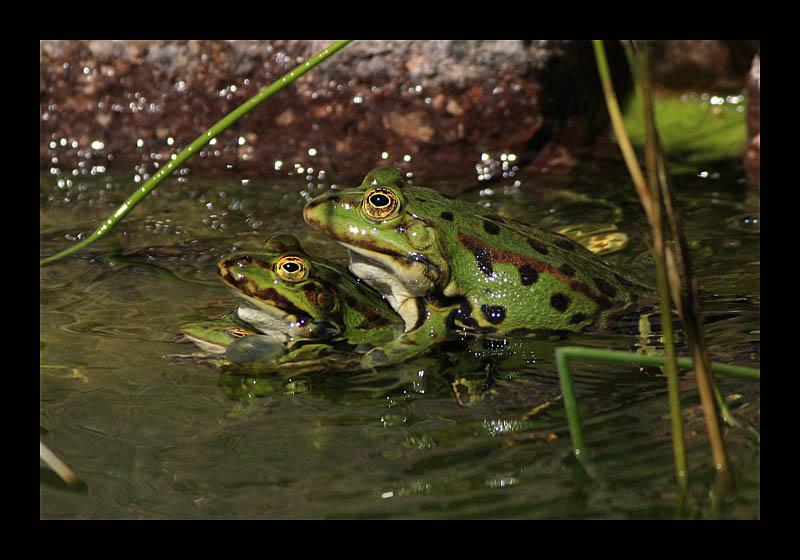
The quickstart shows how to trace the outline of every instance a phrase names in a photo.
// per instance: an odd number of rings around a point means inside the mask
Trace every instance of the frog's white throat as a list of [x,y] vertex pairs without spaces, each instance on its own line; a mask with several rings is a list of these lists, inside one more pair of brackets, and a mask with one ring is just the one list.
[[262,333],[270,336],[279,342],[285,344],[298,340],[323,339],[332,338],[341,334],[341,330],[335,325],[327,321],[317,321],[306,318],[302,319],[278,309],[262,305],[246,296],[237,293],[242,298],[242,302],[237,311],[238,317]]
[[[409,268],[425,268],[424,264],[420,262],[412,262],[404,268],[399,265],[389,257],[381,259],[372,252],[349,245],[345,245],[349,250],[349,268],[352,273],[383,295],[392,307],[403,319],[407,331],[418,323],[420,310],[416,300],[430,291],[430,283],[423,274],[409,274]],[[417,279],[423,277],[423,282]]]
[[244,304],[239,307],[237,311],[238,317],[254,327],[259,331],[263,333],[268,333],[282,343],[287,343],[290,339],[289,330],[291,325],[287,320],[285,315],[280,316],[275,313],[271,313],[263,309],[259,309],[253,305]]

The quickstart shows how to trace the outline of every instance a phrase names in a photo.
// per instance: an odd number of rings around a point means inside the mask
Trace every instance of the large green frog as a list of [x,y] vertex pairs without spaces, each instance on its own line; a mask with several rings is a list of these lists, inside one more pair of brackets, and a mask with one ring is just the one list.
[[631,307],[648,288],[613,269],[606,261],[569,238],[513,219],[504,218],[476,204],[455,200],[429,188],[409,185],[397,169],[384,167],[371,171],[359,187],[349,190],[332,190],[308,202],[303,212],[306,223],[349,248],[349,270],[382,293],[405,321],[405,334],[368,354],[365,361],[375,364],[397,362],[459,331],[500,336],[516,332],[546,329],[578,331],[595,323],[606,315]]

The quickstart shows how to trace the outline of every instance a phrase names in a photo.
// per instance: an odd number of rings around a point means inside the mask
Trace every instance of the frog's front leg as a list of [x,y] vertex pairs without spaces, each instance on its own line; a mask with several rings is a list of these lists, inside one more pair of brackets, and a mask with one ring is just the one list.
[[377,346],[365,354],[361,361],[362,367],[371,368],[397,364],[424,353],[433,346],[447,339],[448,329],[443,316],[438,310],[433,311],[429,308],[425,310],[426,318],[414,328],[385,344]]

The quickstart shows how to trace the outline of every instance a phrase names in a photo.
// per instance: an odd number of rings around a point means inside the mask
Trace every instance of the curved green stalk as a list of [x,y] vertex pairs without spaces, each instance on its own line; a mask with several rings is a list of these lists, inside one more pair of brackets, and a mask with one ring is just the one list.
[[348,44],[351,40],[340,40],[304,62],[242,104],[197,138],[139,188],[104,222],[88,237],[56,255],[40,260],[40,266],[64,257],[92,243],[107,233],[160,183],[206,144],[264,101],[328,58]]
[[560,347],[555,350],[555,359],[560,381],[562,396],[573,446],[573,452],[576,458],[586,470],[590,466],[582,428],[574,386],[574,383],[568,361],[572,350],[589,350],[582,347]]

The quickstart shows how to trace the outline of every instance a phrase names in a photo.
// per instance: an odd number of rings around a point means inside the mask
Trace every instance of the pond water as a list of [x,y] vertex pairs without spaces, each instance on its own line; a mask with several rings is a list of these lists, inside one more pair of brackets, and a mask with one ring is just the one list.
[[[214,264],[223,254],[259,247],[271,232],[292,231],[310,253],[344,261],[344,250],[305,227],[300,214],[306,199],[326,190],[333,181],[292,177],[267,180],[188,175],[166,181],[105,240],[40,270],[40,438],[75,471],[81,483],[69,488],[42,465],[40,472],[40,514],[41,518],[670,518],[676,514],[676,493],[665,380],[655,369],[577,362],[573,367],[589,447],[598,475],[589,479],[574,459],[552,353],[557,345],[571,344],[636,351],[643,344],[657,350],[657,337],[645,341],[635,332],[590,333],[537,341],[518,352],[524,359],[486,367],[486,359],[423,360],[371,373],[318,373],[260,379],[225,374],[203,365],[169,360],[168,355],[188,353],[189,345],[172,342],[182,322],[217,316],[236,307],[236,299],[216,280]],[[707,332],[713,360],[758,368],[760,357],[760,240],[747,206],[741,166],[730,160],[685,173],[675,179],[709,319]],[[610,228],[628,237],[623,247],[605,258],[652,284],[643,218],[623,166],[605,161],[603,173],[587,171],[554,189],[536,189],[548,176],[516,176],[490,184],[441,184],[436,187],[550,229],[565,229],[573,235]],[[748,430],[726,428],[725,435],[740,501],[726,500],[715,514],[707,500],[715,478],[693,375],[686,374],[682,383],[691,492],[689,517],[760,518],[760,444]],[[42,258],[65,248],[77,234],[86,235],[133,190],[134,177],[106,172],[94,177],[43,173],[40,182],[40,250]],[[720,384],[740,422],[760,428],[759,384],[721,376]]]

